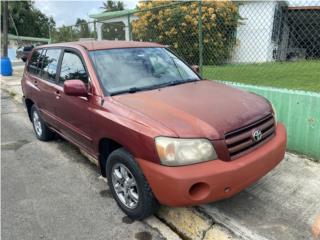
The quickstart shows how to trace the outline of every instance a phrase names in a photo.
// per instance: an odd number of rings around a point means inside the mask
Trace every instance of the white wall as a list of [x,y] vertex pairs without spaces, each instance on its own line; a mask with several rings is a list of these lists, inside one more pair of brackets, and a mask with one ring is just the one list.
[[239,9],[240,15],[243,18],[242,23],[237,29],[237,41],[232,60],[233,63],[259,63],[263,62],[272,61],[272,57],[273,45],[271,39],[273,24],[274,12],[277,2],[273,1],[264,1],[258,2],[242,2]]
[[[123,22],[125,26],[125,40],[128,41],[130,40],[129,33],[130,35],[129,31],[128,20],[128,16],[121,16],[123,17],[112,18],[114,19],[105,20],[101,22],[96,22],[97,36],[97,40],[102,40],[102,24],[105,23],[112,23]],[[130,18],[130,22],[132,22],[132,21],[137,19],[139,18],[131,14]]]

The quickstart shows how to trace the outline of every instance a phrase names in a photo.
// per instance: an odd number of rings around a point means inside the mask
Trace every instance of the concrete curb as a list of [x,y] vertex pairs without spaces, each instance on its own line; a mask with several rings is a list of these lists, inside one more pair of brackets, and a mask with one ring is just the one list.
[[180,208],[171,208],[162,206],[157,214],[158,217],[176,232],[184,239],[203,240],[218,240],[237,239],[230,231],[215,223],[211,217],[200,211],[196,208],[192,207]]
[[154,229],[158,231],[165,239],[172,240],[182,240],[182,238],[175,232],[169,227],[161,221],[156,217],[155,216],[151,216],[143,221],[144,222],[149,226]]

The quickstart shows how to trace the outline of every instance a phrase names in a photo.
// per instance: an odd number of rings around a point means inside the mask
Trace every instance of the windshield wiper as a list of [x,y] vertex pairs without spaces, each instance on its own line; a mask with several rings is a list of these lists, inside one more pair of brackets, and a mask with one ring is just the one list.
[[176,80],[165,83],[160,84],[156,85],[153,85],[157,88],[160,87],[173,86],[186,83],[198,81],[200,79],[185,79],[181,80]]
[[154,85],[143,87],[132,87],[128,89],[122,90],[117,91],[110,93],[111,96],[120,94],[129,93],[134,93],[140,91],[150,90],[164,87],[177,85],[192,82],[200,80],[198,79],[186,79],[184,80],[176,80],[164,83]]
[[147,88],[143,88],[133,87],[128,89],[117,91],[110,93],[111,96],[125,93],[134,93],[140,91],[147,90]]

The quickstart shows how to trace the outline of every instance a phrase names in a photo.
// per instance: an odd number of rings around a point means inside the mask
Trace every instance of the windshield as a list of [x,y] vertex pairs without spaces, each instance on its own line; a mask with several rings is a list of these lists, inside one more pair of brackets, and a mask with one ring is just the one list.
[[111,95],[130,92],[130,93],[167,86],[185,83],[191,81],[195,81],[200,79],[196,73],[195,73],[182,61],[165,48],[126,48],[124,49],[115,49],[91,51],[90,55],[94,64],[101,83],[105,91]]

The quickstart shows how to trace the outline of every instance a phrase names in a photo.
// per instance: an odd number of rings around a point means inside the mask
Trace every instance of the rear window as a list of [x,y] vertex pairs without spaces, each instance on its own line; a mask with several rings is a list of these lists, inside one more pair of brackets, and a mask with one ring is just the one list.
[[42,72],[42,79],[50,81],[55,81],[56,79],[57,68],[60,55],[61,51],[60,49],[47,49],[47,50],[43,58],[43,61],[41,66]]
[[37,75],[38,73],[38,66],[41,54],[42,49],[37,49],[39,50],[35,50],[32,55],[27,68],[28,72],[32,74]]
[[23,47],[23,51],[32,51],[33,48],[35,48],[31,45],[32,46],[27,46]]

